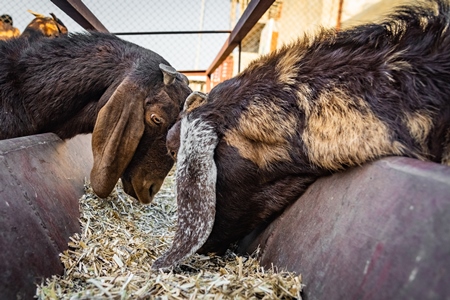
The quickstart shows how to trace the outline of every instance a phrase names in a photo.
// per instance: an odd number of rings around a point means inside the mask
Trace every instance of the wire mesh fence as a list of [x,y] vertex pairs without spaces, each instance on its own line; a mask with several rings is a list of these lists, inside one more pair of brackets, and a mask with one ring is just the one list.
[[[125,1],[117,0],[84,0],[83,2],[109,31],[125,39],[152,50],[160,54],[179,70],[205,70],[209,65],[228,37],[230,30],[230,0],[179,0],[155,1],[129,0]],[[17,0],[13,1],[1,0],[1,14],[7,14],[12,17],[14,26],[22,32],[35,16],[26,11],[31,10],[46,15],[52,12],[64,23],[70,32],[84,32],[83,28],[74,21],[49,0],[39,0],[29,1]]]
[[[250,3],[250,0],[177,0],[155,1],[131,0],[82,0],[85,4],[108,30],[124,39],[155,51],[167,59],[176,69],[184,71],[206,71],[211,64],[228,38],[230,33]],[[408,2],[407,0],[275,0],[271,6],[226,60],[210,75],[211,87],[235,75],[242,70],[253,60],[261,55],[268,53],[306,34],[312,34],[321,27],[341,29],[355,24],[374,20],[383,16],[394,6]],[[7,14],[12,17],[14,26],[22,31],[34,17],[27,9],[46,15],[52,12],[64,23],[70,32],[81,32],[85,30],[49,0],[20,1],[0,0],[2,10],[0,14]],[[206,76],[195,79],[201,82],[206,81]],[[200,84],[197,89],[205,90],[204,85]]]
[[116,33],[123,38],[134,42],[161,54],[179,70],[205,70],[227,38],[230,31],[230,9],[229,0],[194,0],[144,1],[140,0],[118,1],[113,6],[111,0],[99,1],[84,1],[88,7],[112,33]]

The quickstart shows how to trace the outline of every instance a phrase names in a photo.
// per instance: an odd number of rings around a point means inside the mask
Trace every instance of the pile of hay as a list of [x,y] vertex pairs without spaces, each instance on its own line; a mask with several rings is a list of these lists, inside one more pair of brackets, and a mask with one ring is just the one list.
[[167,273],[152,271],[151,266],[154,260],[165,252],[170,245],[175,232],[176,220],[176,202],[173,190],[173,174],[168,176],[161,190],[151,205],[141,205],[124,193],[119,183],[112,194],[106,199],[98,199],[87,182],[85,186],[85,194],[80,200],[80,212],[81,234],[76,234],[70,238],[69,249],[60,255],[65,271],[63,276],[54,276],[37,286],[36,296],[39,299],[218,299],[299,299],[302,286],[300,277],[293,273],[264,270],[258,263],[255,255],[248,257],[238,256],[229,250],[224,257],[195,255],[182,263],[179,267]]

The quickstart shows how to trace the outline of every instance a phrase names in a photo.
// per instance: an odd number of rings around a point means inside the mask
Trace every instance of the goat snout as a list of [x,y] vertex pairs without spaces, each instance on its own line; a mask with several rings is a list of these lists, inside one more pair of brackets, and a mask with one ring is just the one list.
[[177,152],[174,150],[170,150],[170,148],[168,152],[169,154],[174,160],[175,162],[177,159]]
[[122,178],[123,188],[126,193],[131,196],[139,200],[139,202],[144,204],[148,204],[152,202],[155,196],[160,189],[163,183],[163,180],[159,181],[160,180],[148,181],[140,181],[138,182],[134,180],[129,181]]

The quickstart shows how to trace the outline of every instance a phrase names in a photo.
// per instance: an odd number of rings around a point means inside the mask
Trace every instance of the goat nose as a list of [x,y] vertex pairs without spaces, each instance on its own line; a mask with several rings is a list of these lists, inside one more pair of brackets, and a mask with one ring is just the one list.
[[158,179],[155,179],[151,180],[146,180],[138,182],[133,182],[133,187],[137,195],[138,200],[143,204],[147,204],[152,203],[153,199],[160,189],[162,185],[163,181],[163,180]]
[[172,158],[176,161],[177,156],[177,152],[174,150],[170,150],[169,152]]
[[154,184],[152,184],[149,189],[149,196],[152,200],[156,194],[159,190]]
[[130,181],[126,180],[123,177],[122,179],[122,183],[124,192],[130,196],[136,199],[138,199],[137,195]]

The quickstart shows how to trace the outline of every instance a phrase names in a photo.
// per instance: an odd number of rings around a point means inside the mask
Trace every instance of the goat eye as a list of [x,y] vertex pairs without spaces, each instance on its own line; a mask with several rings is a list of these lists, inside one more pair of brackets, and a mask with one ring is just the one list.
[[155,124],[160,125],[162,123],[162,119],[158,116],[155,114],[151,114],[151,119]]

